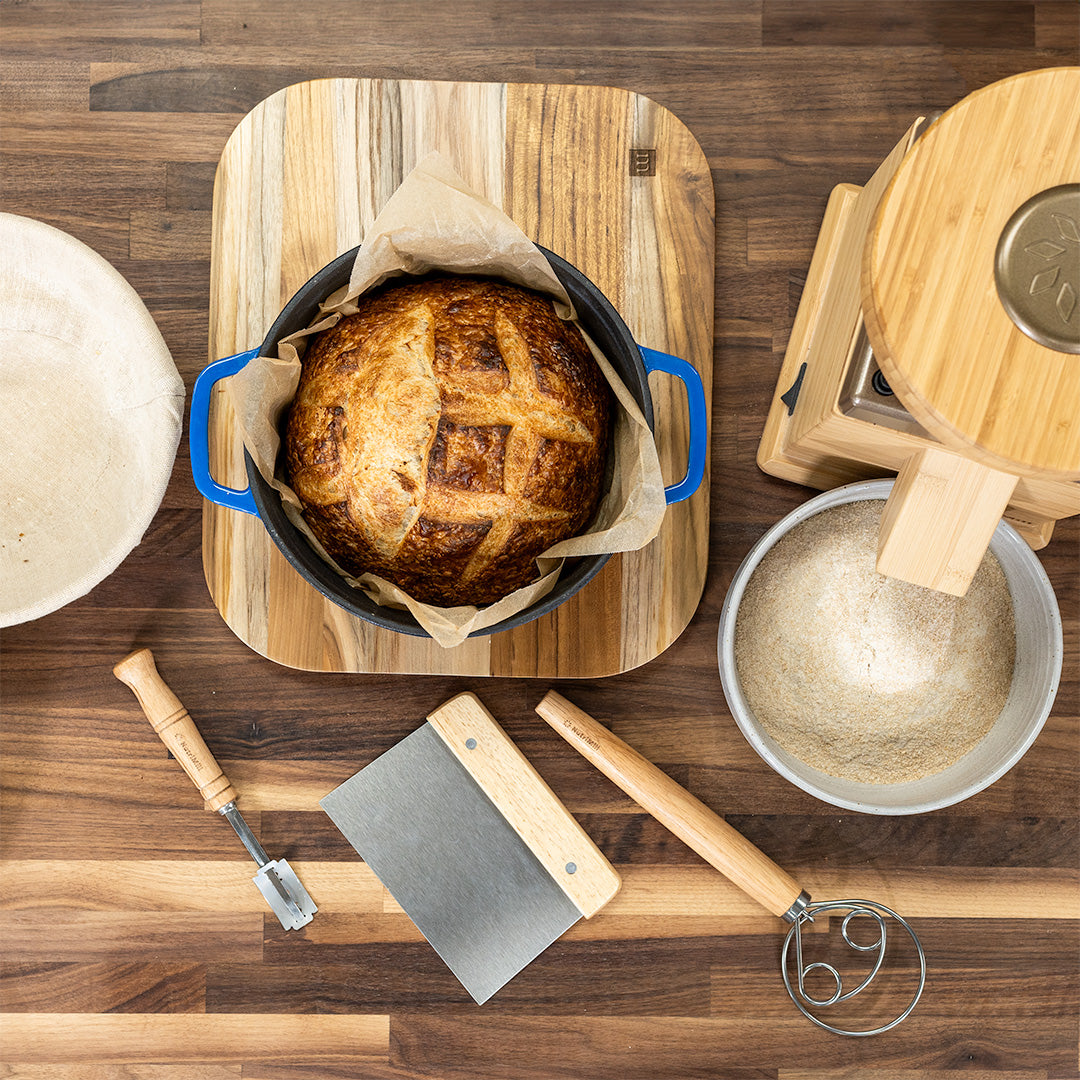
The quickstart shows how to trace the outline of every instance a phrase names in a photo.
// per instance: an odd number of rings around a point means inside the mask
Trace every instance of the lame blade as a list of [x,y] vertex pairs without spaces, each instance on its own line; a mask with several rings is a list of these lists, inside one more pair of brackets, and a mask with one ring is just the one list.
[[313,914],[319,910],[285,859],[268,861],[260,867],[253,880],[286,930],[299,929],[311,921]]

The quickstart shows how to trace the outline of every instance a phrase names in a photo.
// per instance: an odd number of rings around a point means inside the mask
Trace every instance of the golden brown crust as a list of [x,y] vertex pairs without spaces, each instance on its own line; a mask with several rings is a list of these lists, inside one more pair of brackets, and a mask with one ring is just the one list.
[[360,298],[360,310],[310,340],[285,431],[286,471],[314,534],[342,568],[355,575],[369,571],[394,582],[418,600],[444,607],[492,603],[536,578],[535,556],[560,540],[581,533],[595,512],[604,479],[612,394],[577,328],[559,319],[550,300],[520,287],[489,278],[443,276],[393,281]]

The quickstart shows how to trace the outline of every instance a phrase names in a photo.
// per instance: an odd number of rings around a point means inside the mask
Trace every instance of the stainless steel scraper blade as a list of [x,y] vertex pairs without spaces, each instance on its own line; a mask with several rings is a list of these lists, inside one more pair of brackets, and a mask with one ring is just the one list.
[[562,890],[429,723],[424,725],[319,801],[322,807],[474,998],[481,1005],[583,915]]

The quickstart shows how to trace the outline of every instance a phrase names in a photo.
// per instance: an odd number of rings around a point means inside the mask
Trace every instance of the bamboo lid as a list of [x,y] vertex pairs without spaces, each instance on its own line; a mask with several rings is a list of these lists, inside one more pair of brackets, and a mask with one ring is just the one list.
[[1057,348],[1037,340],[1014,321],[1000,295],[994,269],[1000,241],[1020,209],[1040,193],[1080,181],[1080,66],[1033,71],[997,82],[969,95],[936,121],[906,156],[881,201],[867,239],[862,270],[862,307],[871,346],[887,380],[913,416],[945,445],[987,465],[1018,474],[1080,478],[1080,356],[1065,350],[1080,339],[1080,220],[1063,211],[1060,200],[1025,229],[1011,276],[1025,280],[1024,294],[1049,290],[1058,323],[1047,324]]

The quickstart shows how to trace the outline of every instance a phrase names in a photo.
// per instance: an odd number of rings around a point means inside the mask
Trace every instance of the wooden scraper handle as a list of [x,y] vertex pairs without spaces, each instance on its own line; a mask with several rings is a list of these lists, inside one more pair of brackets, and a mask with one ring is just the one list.
[[536,712],[596,767],[703,858],[773,914],[794,921],[810,899],[800,886],[784,871],[730,825],[612,732],[554,691],[549,691],[536,707]]
[[145,714],[161,740],[178,761],[205,799],[207,809],[217,811],[239,797],[206,745],[189,713],[159,674],[151,651],[144,647],[128,655],[114,666],[113,674],[133,690]]

